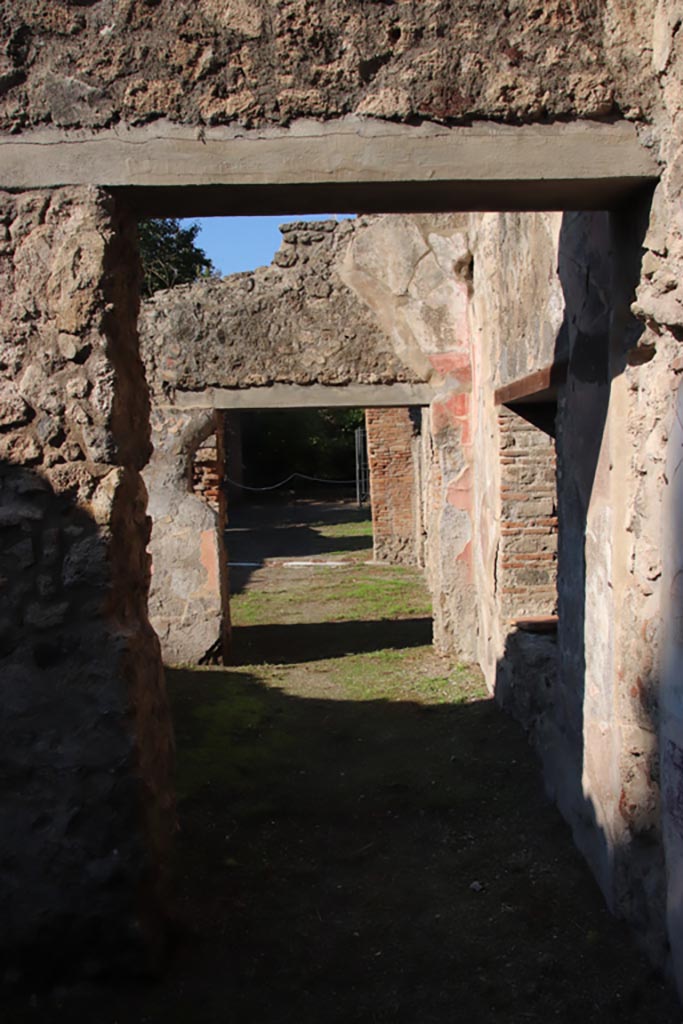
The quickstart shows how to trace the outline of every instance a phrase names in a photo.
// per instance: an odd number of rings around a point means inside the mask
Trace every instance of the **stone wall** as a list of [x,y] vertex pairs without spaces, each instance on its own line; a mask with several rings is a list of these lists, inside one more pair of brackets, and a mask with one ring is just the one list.
[[[677,481],[670,471],[677,465],[676,432],[678,423],[676,401],[682,366],[680,343],[683,333],[683,228],[680,203],[683,187],[680,142],[683,119],[681,84],[683,69],[683,41],[680,36],[680,12],[677,3],[661,1],[642,12],[650,48],[644,55],[657,79],[656,103],[650,119],[652,136],[662,167],[662,178],[644,215],[644,249],[634,311],[646,328],[629,360],[619,397],[626,420],[628,444],[622,462],[623,485],[618,507],[629,509],[621,523],[625,542],[617,553],[627,568],[619,601],[625,613],[619,623],[617,678],[625,680],[619,691],[625,716],[624,741],[629,744],[631,722],[646,724],[650,738],[640,771],[633,772],[623,805],[628,807],[641,848],[662,829],[666,862],[665,883],[666,929],[679,989],[683,994],[683,915],[680,896],[683,842],[681,733],[683,714],[680,696],[681,673],[679,620],[683,603],[676,581],[678,549],[676,531],[664,532],[665,511],[673,522],[680,513],[677,507]],[[662,781],[661,820],[659,803],[651,797],[650,777],[658,781],[660,772]]]
[[262,387],[277,383],[342,385],[352,383],[374,384],[425,380],[434,371],[415,344],[398,354],[376,319],[342,277],[342,262],[352,239],[363,226],[355,221],[327,221],[282,225],[282,244],[271,265],[250,272],[160,291],[144,302],[140,320],[140,332],[147,375],[155,395],[166,400],[178,392],[201,392],[210,387],[233,388]]
[[554,439],[510,409],[500,408],[498,417],[500,440],[501,482],[501,532],[497,571],[497,582],[500,599],[500,613],[505,620],[513,620],[521,617],[553,615],[557,609],[557,501],[555,444]]
[[559,672],[557,635],[552,632],[540,632],[513,625],[507,633],[503,655],[500,660],[496,678],[496,700],[505,711],[523,723],[530,736],[535,739],[557,715],[557,702],[561,697],[558,692],[558,682]]
[[[639,273],[640,242],[638,210],[628,215],[586,214],[536,215],[521,222],[517,215],[487,215],[471,227],[475,269],[472,331],[493,340],[475,348],[477,391],[476,457],[478,522],[475,559],[480,617],[480,660],[503,703],[524,721],[543,760],[546,785],[569,821],[612,909],[632,922],[655,961],[666,962],[664,895],[666,884],[659,807],[657,682],[660,662],[658,609],[661,548],[655,538],[661,529],[664,486],[662,437],[670,421],[671,371],[665,367],[673,352],[665,336],[655,346],[629,311]],[[545,667],[532,686],[522,686],[519,652],[539,642],[516,637],[500,614],[496,569],[501,548],[501,472],[491,457],[501,446],[492,389],[549,364],[569,360],[567,382],[559,391],[557,456],[559,521],[557,679],[548,686],[537,683],[551,674]],[[526,255],[530,250],[537,254],[533,279]],[[543,665],[551,666],[554,660],[549,649]],[[513,286],[517,303],[505,296]]]
[[158,643],[146,615],[148,581],[146,497],[139,471],[149,453],[148,400],[136,337],[138,278],[134,228],[107,197],[93,190],[0,196],[0,590],[0,653],[3,687],[0,773],[5,783],[0,811],[3,856],[0,868],[0,947],[9,974],[77,971],[85,959],[89,973],[122,968],[145,971],[161,934],[160,875],[173,822],[170,776],[171,742]]
[[[675,414],[683,332],[683,148],[683,38],[679,0],[526,3],[430,0],[422,4],[290,0],[270,6],[232,1],[87,0],[78,4],[26,0],[1,12],[0,125],[7,135],[46,125],[94,131],[165,118],[195,127],[224,122],[275,132],[300,118],[368,117],[453,123],[480,118],[516,122],[627,116],[660,163],[663,173],[649,209],[630,203],[630,225],[602,217],[483,215],[461,229],[462,252],[475,258],[444,269],[439,230],[431,247],[419,220],[392,249],[393,227],[377,229],[396,276],[385,288],[371,288],[374,272],[358,246],[353,285],[397,347],[400,363],[421,377],[424,359],[413,364],[402,353],[424,354],[449,387],[430,413],[428,476],[428,565],[435,597],[437,640],[446,649],[471,636],[492,684],[507,644],[496,600],[495,567],[500,538],[498,428],[492,389],[561,356],[570,358],[568,382],[559,400],[559,698],[534,730],[547,780],[613,907],[640,926],[656,959],[665,960],[664,921],[678,978],[683,980],[683,918],[680,895],[683,855],[680,622],[683,606],[676,528],[662,546],[664,508],[678,528],[680,437]],[[106,314],[99,283],[133,264],[101,196],[75,197],[72,214],[51,212],[51,197],[8,198],[7,315],[12,346],[5,364],[3,459],[48,484],[60,508],[67,478],[68,501],[89,502],[106,557],[97,579],[85,584],[66,663],[105,682],[88,688],[87,712],[45,698],[43,668],[30,666],[33,704],[11,697],[11,716],[41,714],[58,731],[79,737],[78,763],[88,762],[88,739],[98,729],[115,733],[112,749],[98,742],[94,780],[139,755],[145,774],[167,762],[143,728],[138,748],[130,742],[129,717],[105,695],[118,691],[122,653],[147,637],[144,610],[143,502],[136,473],[147,446],[126,287],[111,278],[113,315]],[[13,809],[3,834],[16,835],[30,889],[44,887],[44,906],[68,908],[80,928],[95,917],[121,922],[139,876],[123,871],[122,898],[107,904],[92,875],[109,870],[99,845],[126,812],[137,819],[139,786],[94,790],[97,830],[75,851],[75,870],[47,853],[66,850],[65,828],[85,831],[71,787],[64,788],[64,819],[47,771],[31,778],[32,797]],[[436,273],[458,285],[465,330],[442,348],[417,341],[414,327],[434,324],[429,301],[413,324],[415,275]],[[163,369],[168,387],[199,387],[203,369],[184,362],[184,341],[200,338],[207,326],[189,316]],[[103,601],[87,598],[105,580],[114,653],[102,668],[94,657]],[[6,749],[22,782],[26,756],[42,758],[40,742],[18,727]],[[42,933],[29,906],[6,914],[16,947]],[[39,844],[27,824],[32,800],[49,815]],[[118,849],[126,865],[140,864],[134,826]],[[144,693],[157,695],[158,665],[150,640],[141,641],[153,683]],[[147,695],[133,721],[153,723],[162,705]],[[39,629],[31,625],[14,651],[20,666]],[[642,334],[627,320],[635,287]],[[100,532],[98,507],[116,495]],[[49,742],[53,764],[65,756],[57,738]],[[160,780],[149,789],[162,811],[164,787]],[[230,350],[229,333],[204,351]],[[87,655],[78,656],[79,631],[87,632]],[[79,560],[66,533],[68,565]],[[621,252],[635,259],[632,267],[616,264]],[[75,364],[61,381],[60,359]],[[125,696],[138,692],[136,669]],[[93,257],[93,282],[81,281]],[[46,574],[28,571],[32,588]],[[40,534],[40,560],[51,550]]]
[[[657,961],[667,958],[664,906],[666,882],[661,835],[658,751],[658,691],[661,660],[661,539],[665,449],[661,435],[669,430],[672,397],[671,344],[664,338],[653,355],[648,337],[628,311],[640,271],[642,228],[634,210],[610,217],[565,217],[560,243],[560,276],[568,303],[569,377],[561,395],[558,419],[559,633],[562,698],[546,760],[549,781],[574,826],[575,838],[589,858],[611,906],[633,922]],[[569,757],[574,758],[574,791],[567,785]],[[563,766],[553,759],[564,750],[568,758]]]
[[[1,26],[4,38],[0,126],[5,132],[44,124],[96,128],[118,123],[142,123],[163,117],[186,124],[288,125],[296,117],[330,119],[347,113],[404,120],[426,119],[454,122],[486,117],[511,122],[578,117],[591,118],[650,112],[655,102],[655,80],[642,46],[651,44],[652,3],[643,4],[636,12],[627,0],[610,0],[600,5],[581,0],[551,0],[538,7],[501,0],[466,0],[455,7],[447,0],[428,0],[419,4],[321,0],[314,5],[301,0],[265,4],[236,0],[174,0],[82,0],[77,4],[55,4],[48,0],[25,0],[4,12]],[[660,3],[665,27],[656,40],[656,63],[667,58],[666,19],[674,4]]]
[[419,437],[421,418],[419,410],[412,411],[406,408],[391,409],[368,409],[365,413],[373,531],[373,556],[375,560],[404,565],[416,565],[418,560],[418,535],[420,531],[418,487],[419,475],[416,463],[420,452]]
[[149,548],[152,560],[152,577],[149,599],[150,620],[159,637],[164,660],[169,664],[196,664],[227,657],[229,646],[229,621],[227,559],[224,544],[225,511],[220,491],[216,510],[193,490],[193,460],[202,443],[209,437],[218,446],[217,453],[222,464],[222,427],[220,415],[208,410],[183,412],[156,405],[152,412],[153,454],[143,473],[149,494],[149,513],[153,520]]

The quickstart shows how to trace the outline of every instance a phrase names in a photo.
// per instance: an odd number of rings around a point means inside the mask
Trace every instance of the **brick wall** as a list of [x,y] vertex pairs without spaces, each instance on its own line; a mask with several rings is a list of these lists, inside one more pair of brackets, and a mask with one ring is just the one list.
[[194,493],[205,500],[214,511],[219,512],[219,498],[223,475],[222,468],[219,464],[216,435],[211,435],[198,448],[194,454],[192,465],[192,488]]
[[[226,413],[215,411],[215,421],[216,431],[210,435],[198,446],[192,458],[192,490],[196,496],[202,498],[216,514],[216,549],[218,561],[218,581],[222,614],[219,632],[212,647],[201,660],[206,661],[221,661],[225,663],[229,660],[231,647],[231,629],[229,599],[230,595],[228,561],[225,545],[225,534],[228,518],[228,499],[226,486],[228,447],[230,431]],[[241,463],[238,474],[241,479]]]
[[557,527],[556,460],[554,439],[510,410],[502,407],[499,413],[501,471],[501,541],[498,559],[498,585],[502,617],[507,620],[528,616],[545,616],[557,612]]
[[418,422],[407,408],[385,409],[366,409],[366,422],[373,528],[373,546],[375,559],[400,564],[415,564],[417,560],[417,488],[416,465],[419,431]]

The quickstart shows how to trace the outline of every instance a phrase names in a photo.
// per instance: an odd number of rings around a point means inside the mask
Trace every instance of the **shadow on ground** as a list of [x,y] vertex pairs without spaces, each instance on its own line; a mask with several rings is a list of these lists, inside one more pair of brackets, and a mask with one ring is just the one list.
[[[671,996],[633,951],[627,932],[609,915],[560,818],[543,794],[537,765],[519,729],[487,699],[459,705],[307,698],[282,688],[276,671],[267,687],[250,672],[173,672],[170,685],[178,736],[181,831],[179,874],[191,937],[185,954],[197,973],[199,1006],[185,997],[194,1020],[212,1021],[217,1005],[230,1006],[232,1021],[284,1022],[400,1022],[426,1024],[502,1021],[678,1021],[681,1015]],[[316,689],[301,672],[301,693]]]
[[[253,563],[232,566],[230,570],[231,593],[236,594],[243,590],[251,575],[253,568],[264,563],[264,559],[315,557],[366,551],[371,559],[373,542],[371,534],[355,535],[354,528],[369,521],[370,511],[349,502],[335,502],[307,499],[286,502],[279,500],[257,504],[243,503],[230,510],[229,524],[225,534],[226,549],[230,563]],[[335,536],[325,536],[315,527],[334,530]],[[344,527],[350,531],[345,535]]]
[[295,664],[389,649],[396,650],[427,645],[432,641],[432,617],[310,623],[234,626],[232,632],[232,661],[239,665],[280,664]]
[[[179,836],[176,870],[181,936],[171,969],[159,984],[128,993],[118,988],[97,994],[39,1003],[34,1014],[10,1019],[118,1024],[188,1024],[322,1024],[418,1024],[558,1022],[678,1022],[681,1015],[670,992],[634,952],[625,929],[608,914],[559,817],[543,797],[536,764],[521,733],[489,700],[444,704],[309,698],[278,688],[285,670],[271,669],[267,685],[250,671],[170,671],[169,682],[178,739]],[[299,668],[302,693],[317,669]]]

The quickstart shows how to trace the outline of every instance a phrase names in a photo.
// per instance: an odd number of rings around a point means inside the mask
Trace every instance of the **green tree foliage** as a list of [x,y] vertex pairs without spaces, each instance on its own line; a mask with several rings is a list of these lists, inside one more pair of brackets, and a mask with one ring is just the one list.
[[[340,479],[353,481],[355,476],[355,428],[364,424],[364,411],[359,409],[306,409],[302,410],[279,410],[255,412],[242,415],[243,455],[245,482],[253,486],[269,485],[295,472],[325,479]],[[302,483],[298,489],[307,487]]]
[[139,224],[138,231],[140,251],[143,269],[143,294],[150,295],[159,290],[185,283],[190,283],[202,277],[214,276],[218,273],[203,250],[194,243],[200,228],[195,224],[184,228],[176,218],[142,220]]

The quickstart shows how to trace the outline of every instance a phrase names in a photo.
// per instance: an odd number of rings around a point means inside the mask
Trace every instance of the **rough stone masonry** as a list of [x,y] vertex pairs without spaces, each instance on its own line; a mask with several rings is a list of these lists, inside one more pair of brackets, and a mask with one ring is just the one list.
[[[271,152],[319,122],[344,125],[355,142],[401,129],[396,166],[409,177],[412,132],[425,148],[425,131],[481,121],[528,135],[529,124],[610,120],[632,129],[658,171],[653,194],[633,195],[613,214],[486,214],[459,222],[463,258],[451,259],[455,341],[444,346],[416,345],[448,387],[432,407],[424,440],[429,468],[425,500],[428,572],[436,582],[437,638],[445,650],[467,636],[494,690],[504,668],[507,632],[496,588],[501,496],[496,388],[565,359],[568,379],[558,395],[558,678],[532,727],[548,783],[613,908],[640,928],[653,956],[683,982],[683,793],[680,499],[681,436],[676,415],[683,329],[682,47],[679,0],[518,2],[400,3],[210,0],[28,1],[0,6],[0,171],[4,188],[2,330],[3,585],[12,591],[2,649],[5,778],[0,896],[3,948],[29,950],[48,942],[74,961],[107,959],[113,935],[122,956],[151,935],[162,850],[170,822],[169,741],[156,642],[145,617],[147,526],[139,471],[149,452],[145,384],[136,346],[132,240],[123,209],[96,186],[63,192],[63,171],[79,144],[107,139],[123,165],[146,175],[163,198],[169,169],[149,163],[128,132],[146,125],[163,134],[181,126],[201,147],[214,126],[266,132]],[[438,264],[442,231],[401,220],[374,229],[386,261],[369,266],[359,243],[347,280],[391,339],[405,338],[404,308],[415,302],[391,259],[434,235],[431,255]],[[28,190],[16,152],[39,144],[46,191]],[[339,140],[324,151],[327,184],[344,175],[345,152]],[[534,209],[542,183],[530,177],[514,186],[516,207]],[[136,185],[127,196],[145,211],[146,189]],[[417,209],[416,191],[407,190],[404,209]],[[444,187],[452,210],[460,197]]]
[[156,955],[163,904],[160,885],[174,816],[169,771],[172,747],[158,642],[147,620],[148,567],[146,496],[139,472],[150,453],[148,399],[137,349],[136,320],[139,284],[134,251],[134,226],[96,189],[0,196],[2,340],[0,344],[0,469],[2,718],[0,830],[3,836],[0,875],[5,963],[19,970],[39,952],[57,973],[69,973],[76,956],[95,972],[107,965],[131,969]]

